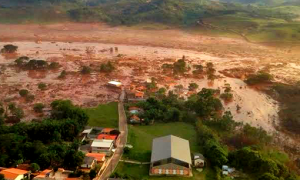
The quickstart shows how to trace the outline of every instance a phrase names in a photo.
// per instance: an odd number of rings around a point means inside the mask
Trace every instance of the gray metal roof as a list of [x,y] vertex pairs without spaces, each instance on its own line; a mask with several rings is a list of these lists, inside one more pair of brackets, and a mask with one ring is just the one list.
[[152,148],[151,162],[153,162],[169,158],[173,158],[191,164],[191,157],[190,150],[189,141],[172,135],[168,135],[168,136],[161,137],[153,139]]

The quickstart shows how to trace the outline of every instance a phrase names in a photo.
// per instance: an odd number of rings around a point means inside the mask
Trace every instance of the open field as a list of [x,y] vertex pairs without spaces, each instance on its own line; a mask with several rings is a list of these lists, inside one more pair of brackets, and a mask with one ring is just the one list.
[[196,132],[193,126],[186,123],[177,122],[173,123],[156,123],[152,125],[148,126],[129,126],[128,140],[128,144],[130,144],[134,147],[130,151],[129,155],[125,157],[133,160],[143,161],[147,161],[146,162],[150,160],[150,153],[152,146],[152,140],[157,137],[169,135],[171,134],[185,139],[189,140],[190,146],[192,152],[199,152],[198,148],[196,140],[197,142]]
[[91,126],[96,126],[114,128],[118,128],[118,118],[119,120],[118,113],[118,105],[116,102],[112,102],[112,103],[105,104],[101,104],[94,108],[86,108],[85,111],[88,114],[89,118],[88,125]]

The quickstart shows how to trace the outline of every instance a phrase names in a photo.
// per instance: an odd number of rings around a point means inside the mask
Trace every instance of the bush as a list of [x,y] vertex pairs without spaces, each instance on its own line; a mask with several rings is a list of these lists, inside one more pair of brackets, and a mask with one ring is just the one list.
[[67,73],[64,69],[58,77],[60,79],[62,79],[66,77]]
[[272,75],[268,74],[270,73],[262,72],[258,72],[257,74],[253,74],[248,77],[245,81],[247,84],[252,85],[263,83],[269,83],[271,82],[273,78]]
[[233,98],[233,94],[229,93],[222,93],[220,96],[220,98],[224,99],[226,101],[231,101]]
[[59,63],[55,62],[51,62],[48,68],[51,69],[55,69],[59,68],[60,64],[59,66]]
[[30,169],[32,173],[34,173],[40,170],[40,166],[36,163],[31,163],[30,165]]
[[39,113],[43,112],[43,110],[45,107],[45,105],[41,103],[37,103],[33,106],[35,107],[33,108],[35,112]]
[[9,45],[5,45],[1,50],[1,53],[15,53],[17,51],[18,47],[19,46],[15,46],[11,44],[7,44]]
[[47,86],[45,83],[40,83],[39,82],[38,87],[40,90],[45,90]]
[[101,64],[100,69],[101,72],[109,73],[112,72],[115,68],[110,61],[105,64]]
[[19,92],[20,96],[22,97],[26,97],[29,93],[29,91],[25,89],[21,89]]
[[87,66],[83,66],[81,72],[83,74],[90,74],[91,72],[91,68]]

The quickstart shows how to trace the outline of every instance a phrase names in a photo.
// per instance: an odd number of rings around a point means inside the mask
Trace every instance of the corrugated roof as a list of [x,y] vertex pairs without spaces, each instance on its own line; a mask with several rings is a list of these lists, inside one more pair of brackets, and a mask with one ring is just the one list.
[[191,157],[190,150],[189,141],[172,135],[168,135],[168,136],[161,137],[153,139],[152,149],[151,162],[153,162],[169,158],[173,158],[191,164]]
[[113,140],[98,139],[96,139],[92,142],[91,146],[94,147],[107,147],[107,148],[111,147],[111,146],[113,142]]
[[105,154],[99,153],[87,153],[86,156],[89,157],[93,157],[98,161],[105,161]]

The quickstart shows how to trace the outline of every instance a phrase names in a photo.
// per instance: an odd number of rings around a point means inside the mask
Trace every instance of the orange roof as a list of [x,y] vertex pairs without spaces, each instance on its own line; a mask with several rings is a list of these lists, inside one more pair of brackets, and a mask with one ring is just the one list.
[[5,179],[13,179],[13,180],[17,178],[19,175],[20,174],[17,174],[9,172],[5,172],[1,171],[0,174],[3,174]]
[[98,161],[104,161],[105,159],[105,154],[97,153],[87,153],[86,156],[89,157],[93,157]]
[[135,95],[137,97],[143,97],[144,95],[144,93],[142,92],[136,92]]
[[103,134],[99,134],[97,137],[97,139],[102,139],[111,140],[115,140],[117,137],[117,135],[111,135]]
[[115,129],[111,128],[105,128],[100,132],[104,133],[108,133],[112,131],[113,130]]
[[46,169],[43,171],[37,176],[35,177],[42,178],[46,176],[46,174],[47,174],[51,172],[53,170]]
[[139,122],[140,118],[138,116],[134,115],[130,117],[132,118],[130,119],[138,120]]
[[0,172],[0,174],[3,174],[6,180],[7,179],[14,179],[18,177],[19,175],[23,175],[29,172],[24,170],[13,168],[8,168],[10,169],[6,169]]

